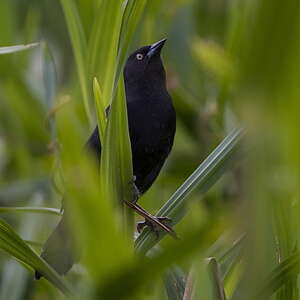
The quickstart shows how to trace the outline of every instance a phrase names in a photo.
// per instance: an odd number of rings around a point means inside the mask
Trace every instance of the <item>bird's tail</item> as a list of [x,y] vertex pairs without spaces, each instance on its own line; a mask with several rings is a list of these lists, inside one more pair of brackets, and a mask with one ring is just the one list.
[[[74,247],[75,243],[70,230],[68,230],[68,226],[65,215],[64,215],[55,229],[49,237],[44,246],[42,251],[41,256],[49,265],[61,275],[66,274],[71,268],[78,258]],[[38,281],[43,275],[40,270],[36,270],[35,277]]]

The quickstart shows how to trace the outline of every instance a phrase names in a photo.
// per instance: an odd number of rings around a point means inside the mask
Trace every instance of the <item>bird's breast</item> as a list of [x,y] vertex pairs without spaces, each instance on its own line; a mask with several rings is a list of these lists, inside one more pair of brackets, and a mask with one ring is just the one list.
[[146,101],[142,101],[134,103],[129,103],[128,108],[128,115],[130,135],[151,141],[159,141],[159,137],[165,134],[169,134],[169,132],[175,121],[175,113],[171,102],[167,103],[164,101],[159,103],[158,101],[153,103],[152,101],[144,102]]

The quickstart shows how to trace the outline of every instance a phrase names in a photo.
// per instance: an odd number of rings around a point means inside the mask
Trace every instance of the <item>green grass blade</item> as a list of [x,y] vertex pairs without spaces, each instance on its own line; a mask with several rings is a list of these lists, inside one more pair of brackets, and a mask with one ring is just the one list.
[[235,241],[234,242],[231,247],[224,252],[218,259],[218,263],[219,262],[223,280],[226,281],[226,278],[230,273],[235,266],[241,259],[242,252],[243,248],[243,244],[245,237],[245,235],[243,235]]
[[130,243],[118,226],[121,222],[120,216],[114,209],[112,199],[112,195],[106,194],[104,189],[101,188],[99,169],[93,158],[87,155],[83,155],[82,146],[86,137],[84,132],[81,131],[76,116],[72,111],[66,110],[62,110],[58,119],[58,132],[63,145],[62,156],[62,166],[65,179],[67,194],[65,203],[65,207],[69,214],[71,229],[74,233],[81,256],[81,261],[85,266],[90,275],[86,280],[91,279],[96,286],[105,279],[109,277],[117,270],[133,259],[132,242]]
[[214,289],[215,299],[218,300],[226,300],[225,292],[224,287],[223,281],[222,279],[220,267],[216,259],[214,258],[209,258],[208,266],[209,268],[213,283]]
[[236,265],[241,259],[244,247],[245,239],[246,235],[244,234],[237,238],[233,239],[227,233],[223,236],[208,250],[207,255],[209,257],[216,257],[220,267],[222,278],[226,284],[226,279],[230,274]]
[[176,266],[177,267],[172,267],[168,269],[163,277],[164,281],[164,284],[168,298],[170,300],[182,300],[184,295],[186,283],[186,277],[182,270]]
[[124,11],[122,0],[108,1],[106,0],[101,2],[99,9],[99,14],[95,20],[89,42],[88,53],[89,63],[88,61],[89,71],[89,75],[91,78],[96,77],[100,80],[103,93],[103,98],[105,102],[104,106],[108,106],[112,99],[115,79],[116,61],[118,48],[117,50],[123,13]]
[[107,10],[107,6],[109,5],[109,1],[107,1],[103,0],[98,3],[95,8],[97,12],[98,17],[94,20],[94,22],[93,26],[91,30],[90,37],[88,41],[88,67],[89,73],[92,77],[96,77],[97,73],[99,74],[98,65],[98,61],[103,59],[98,56],[105,55],[100,52],[101,46],[101,38],[103,42],[104,41],[104,37],[102,33],[105,20],[103,15],[105,10]]
[[140,22],[140,20],[144,11],[147,0],[128,0],[125,9],[122,21],[121,31],[120,36],[118,50],[119,48],[118,57],[119,62],[116,74],[116,78],[118,79],[124,66],[124,62],[128,53],[129,46],[134,34],[137,27]]
[[101,89],[98,81],[96,77],[95,77],[93,81],[93,89],[97,115],[98,127],[100,138],[101,144],[103,144],[105,131],[106,129],[106,117],[105,112],[106,108],[104,102],[105,104],[103,97]]
[[30,267],[34,270],[39,270],[44,276],[46,278],[62,292],[66,295],[70,297],[73,293],[65,280],[61,277],[44,261],[31,249],[7,223],[0,219],[0,249],[1,249],[19,261]]
[[133,177],[131,147],[128,128],[127,109],[125,100],[124,81],[120,79],[116,97],[112,103],[111,106],[103,150],[101,158],[101,187],[105,189],[107,194],[111,196],[112,201],[115,203],[121,204],[123,200],[132,201],[132,189],[130,183]]
[[263,288],[258,294],[261,298],[262,294],[265,298],[267,298],[277,291],[292,279],[296,279],[298,277],[300,270],[300,252],[296,252],[288,258],[283,261],[275,268],[266,281],[263,287]]
[[86,66],[87,48],[87,44],[86,39],[81,22],[75,2],[72,0],[61,0],[61,3],[64,13],[67,24],[75,58],[81,91],[82,93],[84,106],[89,124],[91,125],[92,118],[90,104],[89,102],[88,81]]
[[22,45],[17,45],[4,47],[0,47],[0,55],[3,54],[9,54],[18,52],[34,48],[40,45],[38,44],[40,43],[30,43],[32,44]]
[[[205,193],[220,177],[224,173],[229,162],[238,146],[243,134],[243,129],[237,129],[232,131],[193,173],[181,186],[162,207],[158,212],[156,216],[166,216],[172,219],[172,225],[176,224],[185,216],[185,205],[188,200],[187,197],[191,191],[198,187],[201,193]],[[155,245],[165,234],[161,231],[159,238],[149,229],[145,229],[136,241],[136,250],[139,252],[145,253]]]
[[60,210],[55,208],[37,207],[0,207],[0,213],[14,213],[18,212],[35,213],[49,214],[54,215],[61,216],[62,214]]

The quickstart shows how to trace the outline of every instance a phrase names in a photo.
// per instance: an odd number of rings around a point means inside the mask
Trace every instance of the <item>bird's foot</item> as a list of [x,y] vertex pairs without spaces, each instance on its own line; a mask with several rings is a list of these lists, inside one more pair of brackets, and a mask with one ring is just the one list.
[[141,195],[141,193],[135,183],[136,179],[136,176],[133,176],[133,177],[130,181],[129,183],[131,186],[133,190],[133,198],[132,202],[135,203],[136,203]]
[[[148,226],[151,230],[151,231],[155,232],[158,237],[159,229],[160,231],[160,226],[157,225],[157,223],[152,221],[152,220],[144,218],[146,219],[142,222],[138,222],[137,225],[137,230],[139,234],[143,229],[144,227]],[[161,223],[167,226],[166,222],[167,223],[170,223],[171,221],[171,219],[167,217],[159,217],[153,216],[151,217],[160,223]],[[167,227],[171,229],[169,226]]]
[[133,209],[140,215],[145,218],[145,222],[143,222],[139,225],[138,223],[137,227],[137,231],[141,231],[143,227],[147,226],[156,233],[157,237],[159,232],[160,231],[164,231],[172,236],[173,238],[178,239],[178,238],[174,230],[169,226],[165,224],[163,223],[167,221],[171,221],[169,218],[165,217],[157,217],[150,214],[144,209],[139,205],[136,203],[125,201],[126,205]]

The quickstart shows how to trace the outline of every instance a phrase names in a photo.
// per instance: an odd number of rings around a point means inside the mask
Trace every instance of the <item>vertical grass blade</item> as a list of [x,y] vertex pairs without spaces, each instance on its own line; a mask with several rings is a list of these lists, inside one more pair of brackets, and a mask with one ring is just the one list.
[[208,266],[210,271],[213,283],[214,288],[215,298],[217,300],[226,300],[226,299],[223,282],[221,275],[220,267],[216,259],[214,258],[209,258]]
[[184,295],[185,290],[186,282],[185,274],[183,272],[179,267],[175,266],[170,268],[165,272],[165,273],[163,277],[164,279],[164,284],[168,298],[170,300],[182,300]]
[[125,60],[127,55],[130,43],[131,42],[138,24],[139,24],[144,11],[147,0],[128,0],[126,4],[122,21],[121,31],[120,36],[118,48],[118,66],[116,74],[116,79],[118,80],[124,65]]
[[84,33],[79,15],[77,10],[76,3],[72,0],[61,0],[61,4],[63,9],[69,32],[70,37],[75,58],[81,91],[82,93],[84,106],[89,124],[91,125],[92,118],[90,105],[89,101],[89,97],[88,80],[86,67],[87,49],[87,45],[86,38]]
[[108,121],[107,130],[101,158],[101,187],[106,190],[106,193],[111,196],[112,201],[118,205],[122,204],[124,200],[131,201],[132,199],[132,192],[133,190],[130,183],[133,177],[131,147],[128,128],[127,109],[125,99],[124,84],[123,80],[120,80],[117,91],[117,95],[112,103]]
[[95,77],[93,81],[93,86],[94,98],[96,106],[98,128],[99,132],[100,138],[101,143],[103,144],[106,127],[106,117],[105,113],[106,109],[104,104],[105,102],[103,98],[102,92],[98,81],[96,77]]
[[90,39],[89,38],[88,55],[89,77],[96,77],[100,79],[103,94],[103,98],[105,102],[104,107],[108,106],[112,99],[113,95],[113,90],[115,77],[117,50],[123,13],[124,9],[122,0],[111,1],[103,0],[99,6],[99,9],[97,13],[97,18],[95,19]]

